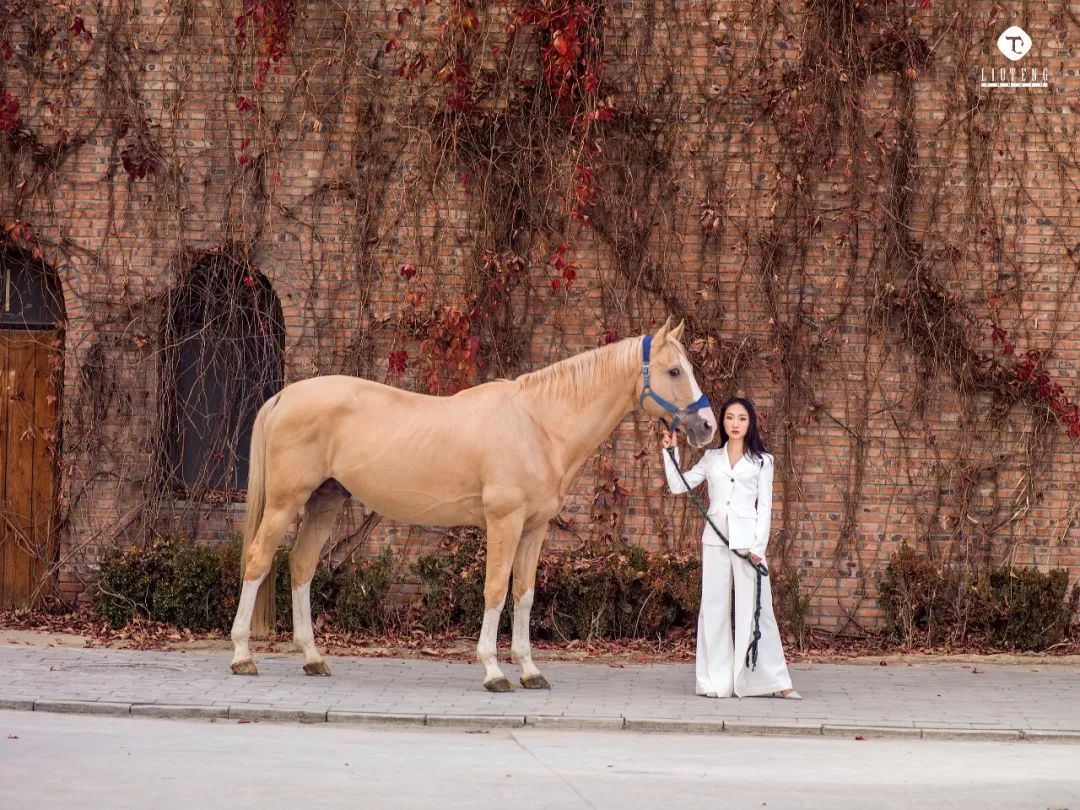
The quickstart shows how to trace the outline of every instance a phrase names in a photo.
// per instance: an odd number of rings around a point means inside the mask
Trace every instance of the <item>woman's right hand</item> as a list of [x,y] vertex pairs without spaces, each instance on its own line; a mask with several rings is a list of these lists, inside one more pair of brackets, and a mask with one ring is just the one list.
[[662,439],[662,447],[665,449],[677,447],[677,438],[675,432],[664,432]]

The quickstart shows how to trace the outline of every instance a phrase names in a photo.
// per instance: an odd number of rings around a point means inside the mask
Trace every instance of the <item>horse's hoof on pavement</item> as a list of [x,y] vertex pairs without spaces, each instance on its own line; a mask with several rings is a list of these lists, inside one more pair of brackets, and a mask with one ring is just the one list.
[[542,674],[539,674],[531,676],[523,676],[520,680],[522,687],[529,689],[551,689],[550,684]]
[[233,674],[236,675],[247,675],[254,676],[258,674],[257,667],[251,659],[245,660],[232,663],[230,667]]
[[304,664],[303,669],[306,674],[312,676],[331,676],[331,671],[325,661],[320,661]]
[[484,682],[484,688],[491,692],[500,693],[513,691],[513,685],[504,677],[500,677],[488,682]]

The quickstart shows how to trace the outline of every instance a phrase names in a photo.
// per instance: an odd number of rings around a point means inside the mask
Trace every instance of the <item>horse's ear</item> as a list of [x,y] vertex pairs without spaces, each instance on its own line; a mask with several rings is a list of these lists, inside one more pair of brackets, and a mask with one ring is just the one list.
[[669,334],[669,338],[682,342],[681,341],[685,325],[685,321],[680,321],[678,325],[671,330]]
[[671,329],[671,320],[670,315],[654,336],[654,343],[658,346],[664,342],[668,335]]

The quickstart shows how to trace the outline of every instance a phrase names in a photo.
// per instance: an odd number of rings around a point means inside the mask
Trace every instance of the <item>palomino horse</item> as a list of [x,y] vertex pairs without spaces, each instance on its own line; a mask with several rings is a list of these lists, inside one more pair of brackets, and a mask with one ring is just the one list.
[[696,447],[710,442],[715,432],[715,416],[697,384],[681,338],[684,324],[671,329],[670,318],[654,336],[627,338],[509,380],[490,381],[447,397],[427,396],[348,376],[325,376],[292,383],[261,406],[254,424],[251,445],[242,590],[232,632],[234,673],[256,675],[248,644],[255,597],[289,524],[302,507],[303,521],[290,555],[295,643],[304,654],[304,671],[312,676],[331,674],[315,646],[310,611],[310,584],[318,559],[345,498],[351,494],[368,509],[403,523],[430,525],[472,525],[487,529],[485,609],[476,655],[485,668],[484,687],[496,693],[513,689],[496,662],[497,627],[512,572],[514,605],[511,657],[521,668],[524,688],[548,688],[548,683],[532,661],[528,629],[537,563],[549,521],[555,517],[581,465],[629,412],[639,405],[653,416],[674,415]]

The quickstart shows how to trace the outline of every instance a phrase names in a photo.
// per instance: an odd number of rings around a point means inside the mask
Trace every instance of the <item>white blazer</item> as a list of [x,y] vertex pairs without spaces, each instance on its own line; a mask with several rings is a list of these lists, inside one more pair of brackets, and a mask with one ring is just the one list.
[[[770,532],[774,457],[766,452],[760,462],[745,454],[732,468],[729,461],[726,443],[722,448],[707,450],[697,464],[683,474],[692,489],[704,480],[708,481],[709,503],[708,512],[709,516],[726,516],[728,529],[727,533],[732,549],[745,550],[764,558]],[[687,491],[687,487],[682,483],[667,451],[661,450],[668,485],[671,492],[677,494]],[[706,522],[703,534],[703,543],[707,545],[724,545],[722,541]]]

